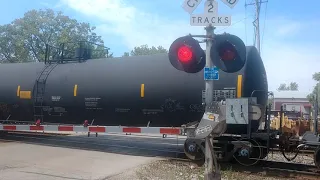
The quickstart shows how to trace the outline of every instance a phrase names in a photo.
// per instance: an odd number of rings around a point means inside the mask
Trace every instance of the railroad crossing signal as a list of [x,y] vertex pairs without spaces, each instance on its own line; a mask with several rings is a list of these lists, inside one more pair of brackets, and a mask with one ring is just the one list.
[[200,71],[204,68],[206,62],[205,57],[205,53],[201,47],[200,46],[199,42],[192,37],[190,36],[182,36],[184,37],[180,37],[174,41],[171,45],[169,49],[169,59],[171,63],[176,69],[190,73],[196,73]]
[[[191,35],[178,38],[172,44],[169,50],[169,59],[171,63],[176,69],[190,73],[196,73],[202,70],[207,65],[204,76],[204,80],[219,80],[219,69],[228,73],[233,73],[239,71],[244,65],[246,61],[246,48],[242,40],[238,37],[234,35],[228,34],[215,35],[210,39],[207,33],[207,42],[213,42],[209,47],[211,53],[206,57],[198,42]],[[205,6],[205,10],[204,14],[192,15],[193,12],[201,2],[201,0],[184,0],[183,9],[190,13],[190,24],[194,26],[205,26],[209,25],[214,26],[226,26],[231,25],[231,16],[218,16],[218,3],[214,0],[207,0],[204,5]],[[220,0],[231,8],[232,8],[240,1],[238,0]],[[216,66],[215,67],[211,67],[210,63]]]
[[[193,12],[198,6],[201,2],[203,0],[185,0],[183,4],[182,3],[182,8],[191,15]],[[238,0],[220,0],[229,7],[232,8],[234,8],[237,3],[240,1]],[[214,0],[206,0],[208,1],[215,2]]]
[[233,73],[239,71],[245,65],[246,59],[246,47],[243,41],[238,37],[234,35],[225,33],[224,34],[216,35],[215,36],[210,52],[210,56],[213,63],[216,66],[223,71],[229,73]]
[[191,15],[193,12],[198,6],[201,2],[203,0],[185,0],[182,6],[183,9]]
[[[244,42],[238,37],[234,35],[223,33],[225,34],[215,35],[213,39],[211,40],[213,44],[210,50],[210,56],[212,63],[217,67],[210,69],[206,68],[205,80],[219,80],[218,68],[227,73],[233,73],[239,71],[245,65],[246,59],[246,48]],[[176,69],[190,73],[196,73],[202,70],[205,66],[206,62],[206,58],[204,50],[200,46],[199,42],[190,35],[186,36],[180,37],[174,41],[171,45],[169,49],[169,59],[171,63]]]
[[237,3],[240,1],[238,0],[221,0],[222,2],[231,8],[234,8]]
[[193,26],[206,26],[210,24],[214,26],[230,26],[231,24],[231,16],[224,16],[218,15],[218,4],[216,1],[212,0],[207,0],[204,5],[204,13],[202,14],[191,14],[190,19],[190,25]]
[[[211,134],[219,136],[226,131],[226,122],[224,110],[222,110],[222,106],[213,108],[214,94],[213,96],[214,84],[211,80],[219,80],[219,72],[218,68],[227,73],[232,73],[240,70],[244,66],[246,59],[246,47],[239,37],[232,35],[215,35],[213,31],[215,29],[211,26],[226,26],[231,25],[231,16],[218,16],[218,4],[213,0],[207,0],[205,4],[205,10],[204,14],[196,15],[192,15],[192,13],[197,7],[200,4],[201,0],[184,0],[183,8],[190,14],[190,24],[193,26],[206,26],[206,35],[201,37],[206,38],[206,54],[201,48],[198,42],[190,36],[181,37],[174,41],[169,50],[169,59],[171,63],[175,68],[189,73],[192,72],[199,72],[205,65],[204,78],[206,80],[205,107],[205,112],[195,131],[195,138],[200,139],[205,138],[205,163],[207,164],[205,172],[205,179],[209,180],[214,179],[213,174],[213,166],[217,166],[215,155],[212,147],[210,147],[212,137],[208,136]],[[235,6],[238,0],[221,0],[231,8]],[[221,179],[220,171],[216,168],[216,175],[215,179]],[[218,113],[213,111],[214,108],[220,109]],[[213,116],[218,118],[213,120],[208,117]]]

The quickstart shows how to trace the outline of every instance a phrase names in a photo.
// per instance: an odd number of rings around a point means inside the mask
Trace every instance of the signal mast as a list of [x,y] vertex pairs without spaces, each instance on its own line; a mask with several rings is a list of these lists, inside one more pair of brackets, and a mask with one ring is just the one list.
[[[212,144],[213,137],[219,136],[225,132],[226,128],[226,108],[225,104],[215,102],[213,94],[214,88],[213,80],[219,80],[219,70],[223,71],[227,73],[234,73],[242,69],[246,61],[246,48],[244,42],[237,36],[225,33],[223,34],[214,34],[214,26],[222,26],[231,24],[231,16],[219,16],[217,12],[218,10],[218,3],[213,0],[207,0],[205,3],[205,14],[196,15],[192,15],[192,13],[197,7],[200,4],[201,0],[184,0],[183,9],[190,13],[190,24],[194,26],[206,26],[206,35],[189,35],[177,38],[171,45],[169,49],[169,59],[172,65],[178,70],[188,73],[197,73],[204,69],[204,79],[206,87],[205,94],[205,112],[194,132],[187,133],[188,138],[193,138],[197,140],[205,139],[205,150],[204,148],[206,166],[205,179],[221,179],[217,163],[216,156],[213,150]],[[221,0],[232,9],[238,2],[238,0]],[[205,52],[200,46],[199,42],[194,37],[204,38],[206,41],[206,48]],[[213,168],[213,167],[215,167],[215,174]]]

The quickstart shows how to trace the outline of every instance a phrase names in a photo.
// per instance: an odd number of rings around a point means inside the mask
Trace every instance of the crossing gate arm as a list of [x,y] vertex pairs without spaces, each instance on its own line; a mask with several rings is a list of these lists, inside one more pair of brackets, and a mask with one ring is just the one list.
[[85,127],[83,126],[61,125],[14,125],[0,124],[0,130],[9,131],[40,131],[47,132],[45,131],[54,132],[71,132],[98,133],[128,133],[149,134],[158,134],[177,135],[181,135],[182,133],[182,129],[178,127],[137,127],[115,126],[89,126]]

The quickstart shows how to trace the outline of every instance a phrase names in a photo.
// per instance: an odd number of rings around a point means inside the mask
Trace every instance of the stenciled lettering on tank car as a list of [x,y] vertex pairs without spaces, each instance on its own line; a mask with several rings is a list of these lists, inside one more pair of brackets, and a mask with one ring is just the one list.
[[164,111],[172,112],[183,111],[186,109],[181,105],[181,103],[176,100],[169,98],[167,99],[166,99],[164,103],[161,107]]
[[0,112],[5,113],[7,113],[11,112],[9,105],[5,103],[0,103]]
[[19,108],[19,105],[17,104],[13,104],[12,107],[14,109]]
[[65,108],[61,107],[54,107],[53,110],[54,108],[54,112],[65,113],[66,112]]
[[155,115],[161,113],[165,112],[164,111],[163,109],[142,109],[143,114],[148,115]]
[[204,106],[201,104],[192,104],[190,105],[189,106],[189,111],[192,112],[204,112],[205,110],[205,106]]
[[130,109],[128,108],[115,108],[115,112],[120,113],[126,113],[130,112]]
[[99,97],[87,97],[85,98],[84,99],[84,103],[87,110],[100,110],[104,108],[100,107],[99,102],[99,101],[103,99]]
[[51,96],[51,100],[54,102],[60,101],[61,97],[62,96]]

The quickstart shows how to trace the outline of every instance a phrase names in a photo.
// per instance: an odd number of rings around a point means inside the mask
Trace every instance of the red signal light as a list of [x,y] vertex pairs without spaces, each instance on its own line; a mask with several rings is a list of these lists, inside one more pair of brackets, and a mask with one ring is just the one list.
[[193,53],[191,48],[185,45],[184,45],[180,47],[179,47],[177,52],[179,61],[184,62],[182,63],[187,63],[191,61],[193,57]]
[[229,49],[224,49],[226,50],[223,50],[222,54],[220,56],[223,61],[228,61],[236,59],[235,58],[235,52]]
[[197,73],[201,71],[204,68],[206,60],[206,56],[204,51],[200,46],[199,42],[191,36],[187,35],[188,36],[183,36],[176,39],[171,45],[169,49],[168,55],[169,59],[170,62],[173,67],[180,71],[183,71],[189,73]]
[[214,36],[213,44],[211,48],[210,49],[210,57],[214,65],[220,69],[221,70],[227,73],[234,73],[241,70],[245,65],[246,64],[247,52],[247,48],[242,40],[238,37],[234,35],[226,33],[218,35]]
[[221,60],[226,61],[230,61],[235,59],[236,58],[236,54],[235,50],[236,51],[233,45],[228,42],[226,42],[220,46],[219,51],[219,55],[221,59]]

